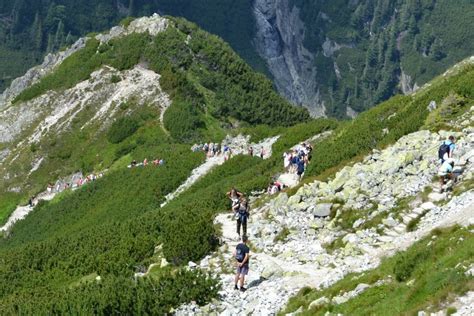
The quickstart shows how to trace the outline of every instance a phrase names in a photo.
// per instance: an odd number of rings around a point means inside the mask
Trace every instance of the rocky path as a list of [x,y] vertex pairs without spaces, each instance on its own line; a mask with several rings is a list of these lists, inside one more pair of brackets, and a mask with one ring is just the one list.
[[[254,153],[258,153],[263,149],[265,154],[263,158],[266,159],[271,157],[273,144],[278,140],[279,136],[268,138],[256,144],[252,143],[249,143],[249,137],[245,137],[241,135],[235,137],[231,137],[229,136],[223,141],[222,146],[226,145],[230,148],[232,153],[231,157],[242,154],[248,154],[248,147],[254,147]],[[223,154],[216,156],[207,158],[205,162],[193,170],[191,174],[182,185],[179,186],[176,190],[165,197],[166,201],[160,205],[164,207],[165,205],[185,191],[195,183],[202,177],[210,172],[215,167],[221,165],[225,162],[225,158]]]
[[[436,158],[437,145],[451,133],[443,132],[438,134],[422,131],[404,137],[392,146],[382,151],[375,151],[361,162],[343,169],[332,179],[326,182],[315,182],[302,187],[290,198],[285,194],[280,194],[263,206],[251,211],[248,233],[251,246],[250,272],[247,282],[249,291],[241,293],[233,289],[234,267],[232,252],[237,243],[235,221],[230,214],[222,214],[216,217],[216,223],[222,226],[222,245],[217,252],[205,258],[198,264],[199,268],[213,273],[221,279],[223,286],[220,299],[202,307],[191,304],[179,308],[176,315],[275,315],[298,290],[305,286],[317,288],[330,286],[351,272],[360,272],[376,268],[382,259],[410,246],[427,235],[435,228],[458,224],[466,226],[474,223],[474,189],[469,189],[457,196],[436,192],[438,184],[433,178],[437,171]],[[457,133],[458,141],[456,167],[460,172],[460,187],[474,179],[474,128],[466,127],[461,133]],[[340,229],[343,212],[361,212],[351,229]],[[341,297],[340,302],[347,300],[364,290],[362,284],[360,289]],[[418,222],[411,233],[407,231],[407,224],[415,218]],[[326,247],[338,239],[342,244],[332,251]],[[399,200],[409,199],[410,203],[400,210]],[[327,217],[331,209],[338,211],[334,218]]]
[[[0,227],[0,232],[4,232],[9,230],[17,221],[25,218],[28,214],[34,210],[34,207],[30,207],[29,205],[27,206],[18,206],[15,210],[10,216],[7,222],[4,226]],[[53,199],[56,194],[57,193],[52,193],[44,192],[40,194],[39,194],[37,199],[40,200],[44,200],[48,201]]]

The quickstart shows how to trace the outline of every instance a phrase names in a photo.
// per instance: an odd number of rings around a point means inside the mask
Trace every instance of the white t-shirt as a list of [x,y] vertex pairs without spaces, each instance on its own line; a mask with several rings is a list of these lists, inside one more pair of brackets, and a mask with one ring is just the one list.
[[445,161],[440,168],[438,174],[440,176],[444,176],[452,172],[453,170],[453,166],[449,163]]

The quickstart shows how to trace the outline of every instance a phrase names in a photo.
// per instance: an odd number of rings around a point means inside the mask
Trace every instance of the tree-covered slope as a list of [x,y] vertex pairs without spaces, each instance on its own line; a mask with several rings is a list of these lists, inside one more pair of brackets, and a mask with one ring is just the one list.
[[[165,208],[159,208],[166,195],[174,191],[204,159],[204,154],[190,151],[193,141],[221,141],[226,134],[254,128],[258,124],[268,124],[263,129],[272,135],[297,123],[306,124],[294,128],[295,133],[281,141],[281,149],[337,124],[331,121],[307,123],[309,116],[305,110],[293,107],[273,90],[271,82],[262,75],[255,72],[219,38],[182,19],[154,17],[126,21],[119,29],[86,38],[78,48],[52,69],[36,69],[41,75],[32,82],[28,76],[22,79],[25,87],[13,92],[0,109],[1,167],[2,177],[0,206],[3,222],[16,205],[26,202],[30,196],[45,191],[48,184],[77,172],[103,174],[101,178],[73,190],[65,190],[49,202],[41,201],[27,218],[8,230],[0,242],[2,288],[0,292],[1,310],[7,314],[47,314],[51,313],[106,314],[166,314],[171,308],[192,300],[204,302],[216,296],[219,285],[206,275],[187,271],[178,265],[159,269],[149,277],[134,280],[135,273],[143,273],[150,263],[160,262],[164,256],[176,265],[200,257],[215,247],[215,233],[211,218],[215,208],[207,210],[202,206],[214,202],[212,193],[201,187],[201,209],[194,199],[193,214],[187,214],[190,204],[170,204]],[[276,170],[277,160],[273,160],[258,178],[253,171],[247,188],[256,190]],[[261,164],[261,158],[235,159],[231,172],[238,176],[244,168]],[[143,161],[147,158],[151,163],[147,167],[127,168],[132,160]],[[164,165],[154,166],[151,161],[158,158],[164,160]],[[230,179],[224,178],[218,189],[228,187]],[[175,229],[176,225],[188,231],[182,235]]]
[[[436,130],[443,127],[450,119],[473,105],[474,70],[471,59],[411,96],[398,96],[368,111],[350,122],[339,123],[332,120],[310,120],[306,111],[292,107],[274,92],[269,81],[253,71],[220,39],[181,19],[154,17],[125,22],[123,27],[88,39],[81,48],[14,97],[0,110],[1,162],[2,189],[0,200],[2,211],[44,189],[48,183],[76,172],[106,172],[103,177],[76,190],[63,192],[50,202],[41,202],[24,220],[17,223],[0,241],[0,307],[7,314],[166,314],[179,305],[193,301],[203,304],[217,297],[219,286],[214,278],[184,268],[190,260],[197,261],[218,247],[219,230],[213,223],[214,216],[228,208],[225,192],[233,185],[249,196],[252,191],[264,189],[271,178],[283,170],[282,153],[295,145],[325,131],[333,130],[333,135],[317,144],[305,178],[326,176],[374,148],[383,149],[407,134],[427,126]],[[248,133],[259,139],[280,134],[270,158],[263,160],[257,157],[236,156],[205,175],[179,196],[162,207],[166,195],[176,189],[204,159],[204,154],[190,151],[192,142],[219,142],[227,133],[234,134],[239,132]],[[166,165],[126,168],[132,160],[142,161],[162,157]],[[441,106],[431,114],[426,107],[432,100]]]
[[[51,72],[37,71],[44,74],[41,79],[12,95],[0,113],[1,121],[2,164],[10,166],[2,171],[5,181],[0,185],[3,192],[16,191],[17,199],[39,192],[47,183],[81,170],[85,172],[105,169],[144,143],[190,142],[204,139],[221,140],[230,127],[263,124],[274,126],[287,126],[308,120],[309,116],[305,110],[293,107],[273,90],[271,82],[262,75],[256,73],[220,39],[199,29],[195,25],[180,19],[157,19],[167,26],[154,36],[141,32],[128,32],[126,27],[121,28],[125,34],[104,42],[102,35],[88,39],[83,47],[64,60]],[[1,201],[1,209],[10,208],[12,198]]]
[[96,1],[92,4],[82,1],[17,0],[0,3],[0,57],[3,61],[0,66],[1,88],[5,88],[10,81],[40,61],[44,53],[59,49],[88,33],[109,28],[128,16],[150,15],[154,12],[185,17],[207,30],[222,37],[255,69],[271,76],[282,94],[293,102],[305,105],[315,114],[342,117],[363,111],[399,92],[410,92],[414,87],[422,85],[455,63],[472,54],[474,50],[472,34],[474,6],[470,0],[454,2],[445,0],[427,1],[417,0],[319,1],[240,1],[138,0]]

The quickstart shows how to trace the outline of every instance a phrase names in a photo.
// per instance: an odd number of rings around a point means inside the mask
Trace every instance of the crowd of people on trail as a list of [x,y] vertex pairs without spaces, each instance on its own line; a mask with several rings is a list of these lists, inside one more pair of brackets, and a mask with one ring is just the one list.
[[192,146],[191,150],[194,152],[201,152],[201,151],[205,153],[207,158],[218,157],[216,156],[224,155],[224,159],[227,161],[231,157],[232,151],[230,147],[226,145],[221,146],[219,143],[214,143],[210,142],[208,143],[200,144],[196,144]]
[[[249,272],[249,266],[250,250],[248,246],[247,228],[247,224],[250,213],[249,204],[243,193],[233,187],[226,195],[230,199],[231,205],[231,210],[236,220],[236,231],[240,242],[232,252],[236,262],[236,272],[234,282],[234,289],[244,292],[247,289],[244,287],[245,279]],[[456,181],[456,177],[454,173],[454,166],[455,162],[453,156],[454,151],[456,148],[456,140],[454,136],[450,136],[447,140],[442,143],[439,148],[438,153],[440,164],[438,175],[440,179],[441,192],[450,185],[445,182]],[[283,155],[284,159],[284,166],[287,171],[291,173],[295,173],[300,177],[302,176],[306,167],[311,159],[311,153],[313,149],[311,145],[303,143],[292,151]],[[283,189],[283,184],[277,181],[268,183],[267,194],[274,195]],[[249,154],[253,156],[253,149],[249,149]]]
[[311,160],[313,148],[311,144],[303,143],[298,146],[292,151],[283,153],[284,167],[288,173],[297,174],[299,179],[301,179],[307,167]]
[[143,161],[144,162],[137,162],[136,160],[132,160],[130,164],[129,166],[128,164],[128,168],[143,167],[150,165],[157,166],[161,166],[165,164],[165,161],[162,159],[153,159],[150,163],[146,157]]
[[440,183],[440,194],[449,187],[456,181],[456,177],[454,173],[454,169],[455,161],[453,157],[453,153],[456,148],[456,140],[454,136],[449,136],[449,138],[443,142],[440,146],[438,150],[438,157],[440,162],[440,166],[438,172]]

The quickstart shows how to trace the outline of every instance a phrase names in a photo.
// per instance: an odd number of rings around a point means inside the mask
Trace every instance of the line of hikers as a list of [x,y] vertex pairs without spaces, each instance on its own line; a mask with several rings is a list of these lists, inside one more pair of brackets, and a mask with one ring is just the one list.
[[150,164],[154,166],[161,166],[165,164],[165,161],[162,159],[153,159],[150,163],[146,157],[143,161],[144,162],[137,162],[136,160],[132,160],[132,161],[128,167],[128,168],[141,167],[147,166]]
[[[226,193],[231,202],[231,210],[236,218],[238,239],[242,241],[237,246],[233,253],[236,260],[236,265],[237,265],[234,285],[234,289],[243,292],[247,291],[244,286],[245,278],[249,271],[249,263],[250,251],[247,245],[248,241],[247,232],[247,223],[250,213],[249,204],[243,193],[240,192],[233,187],[230,191]],[[240,238],[241,226],[243,235]],[[240,280],[240,289],[238,286]]]
[[224,158],[226,161],[230,159],[232,154],[232,151],[230,147],[226,145],[222,146],[220,144],[216,143],[208,142],[210,143],[198,144],[194,144],[191,148],[192,151],[195,152],[203,151],[206,155],[207,159],[208,158],[216,157],[220,155],[224,155]]
[[292,151],[283,153],[283,157],[284,167],[288,173],[297,174],[300,179],[301,179],[310,161],[311,161],[313,148],[310,144],[303,143],[298,146]]
[[[247,228],[247,224],[250,213],[250,209],[249,204],[243,193],[233,187],[230,191],[226,193],[231,202],[231,209],[236,219],[236,231],[240,242],[232,253],[236,261],[236,272],[234,282],[234,289],[244,292],[247,289],[244,287],[245,279],[249,271],[250,250],[248,246]],[[449,181],[455,181],[453,153],[456,147],[456,140],[454,136],[451,136],[439,146],[438,155],[441,165],[439,169],[438,175],[440,179],[440,192],[449,187]],[[296,149],[292,152],[284,154],[284,165],[288,172],[295,172],[301,177],[304,172],[304,167],[302,171],[300,165],[307,166],[311,158],[311,153],[313,149],[311,146],[303,143]],[[283,188],[282,184],[276,181],[270,183],[266,191],[270,194],[275,194]],[[241,236],[241,226],[243,234]],[[444,183],[448,180],[448,184]]]

